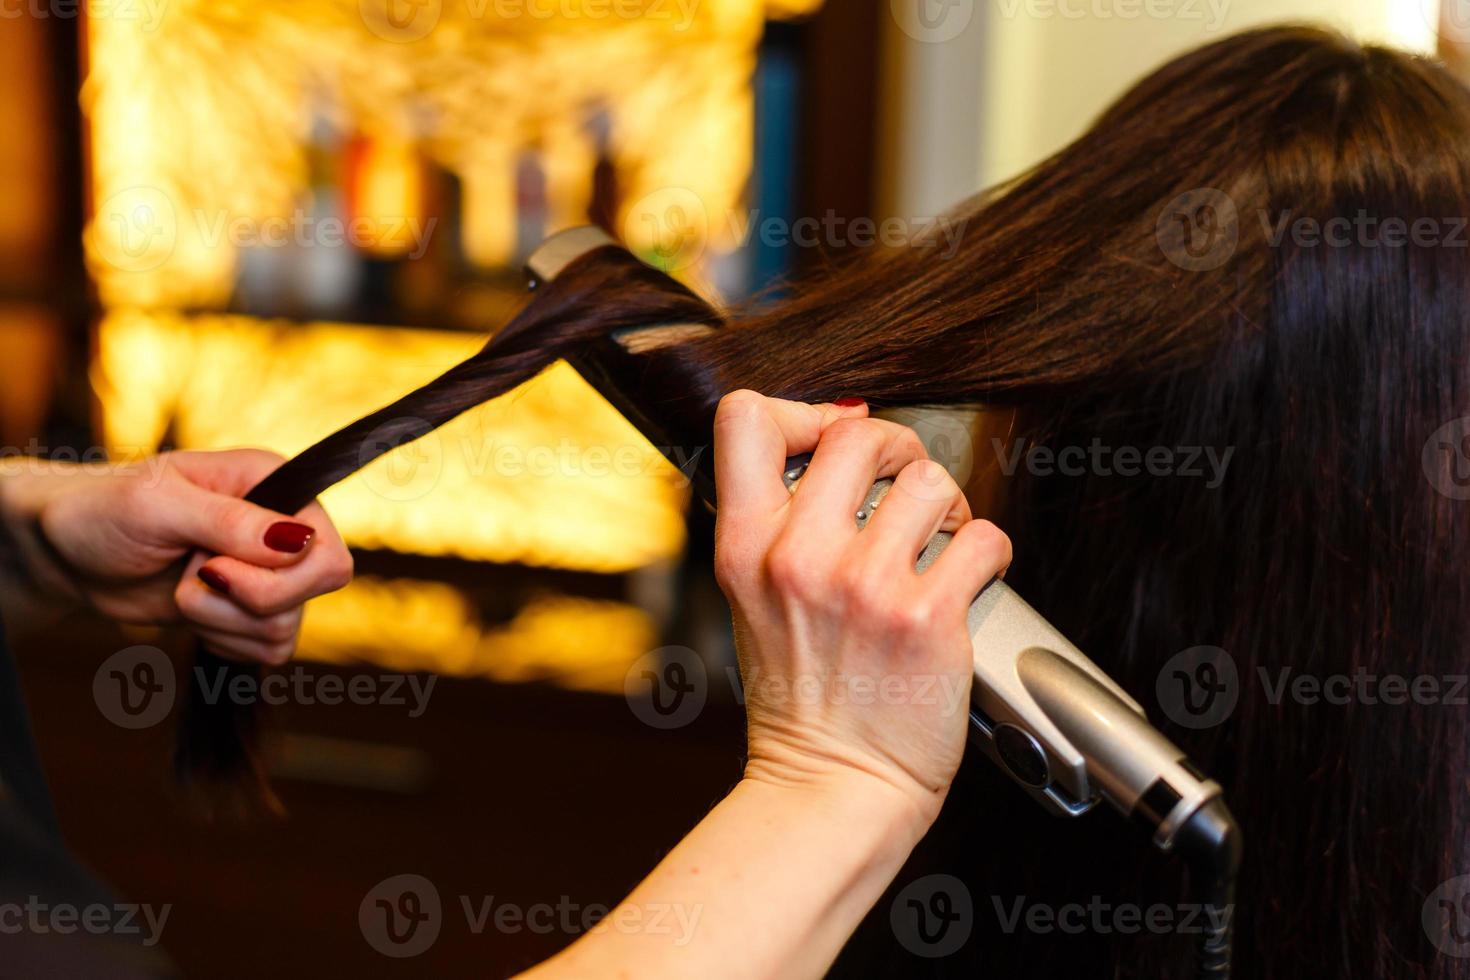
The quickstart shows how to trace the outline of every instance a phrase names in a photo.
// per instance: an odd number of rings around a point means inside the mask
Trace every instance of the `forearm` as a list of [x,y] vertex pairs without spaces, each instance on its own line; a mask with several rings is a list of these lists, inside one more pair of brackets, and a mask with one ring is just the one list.
[[930,821],[905,797],[857,775],[846,785],[778,785],[746,779],[736,786],[609,916],[603,925],[527,975],[535,980],[601,976],[750,978],[822,977],[851,933],[896,874]]

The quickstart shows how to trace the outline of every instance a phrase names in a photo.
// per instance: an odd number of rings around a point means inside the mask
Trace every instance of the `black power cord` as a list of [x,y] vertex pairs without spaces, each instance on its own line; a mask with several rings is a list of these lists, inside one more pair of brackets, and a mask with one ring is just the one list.
[[1222,799],[1218,797],[1196,811],[1177,832],[1172,846],[1188,861],[1191,891],[1203,906],[1204,930],[1198,948],[1197,976],[1203,980],[1226,980],[1230,975],[1235,903],[1235,881],[1242,861],[1243,845],[1240,829]]

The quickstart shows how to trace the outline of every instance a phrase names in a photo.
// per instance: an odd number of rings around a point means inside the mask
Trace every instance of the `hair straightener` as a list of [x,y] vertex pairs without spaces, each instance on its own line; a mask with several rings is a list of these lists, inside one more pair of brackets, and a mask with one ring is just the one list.
[[[1192,887],[1208,913],[1199,948],[1199,976],[1228,977],[1235,877],[1241,861],[1241,834],[1222,798],[1222,789],[1149,723],[1141,706],[1001,580],[992,580],[973,601],[967,619],[973,646],[974,679],[970,711],[971,741],[1040,805],[1060,816],[1078,817],[1103,800],[1144,829],[1160,850],[1178,852],[1189,864]],[[648,353],[716,328],[705,324],[654,323],[615,331],[567,359],[584,378],[689,477],[696,493],[710,506],[715,506],[711,420],[689,412],[682,393],[658,390],[672,378],[651,369]],[[598,227],[578,227],[551,236],[527,260],[531,288],[556,279],[568,266],[626,252]],[[861,527],[893,483],[888,478],[875,483],[856,518]],[[934,561],[951,538],[940,532],[916,560],[920,571]],[[806,456],[788,459],[783,478],[793,488],[805,470]],[[923,418],[908,409],[891,413],[900,422]]]

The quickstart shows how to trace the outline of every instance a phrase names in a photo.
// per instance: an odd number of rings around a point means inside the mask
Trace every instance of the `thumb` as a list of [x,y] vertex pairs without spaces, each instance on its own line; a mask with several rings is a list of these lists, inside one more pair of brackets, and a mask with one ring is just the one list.
[[317,533],[314,527],[239,498],[219,493],[184,482],[174,524],[175,530],[185,544],[217,554],[226,555],[259,567],[278,568],[294,564],[303,558]]

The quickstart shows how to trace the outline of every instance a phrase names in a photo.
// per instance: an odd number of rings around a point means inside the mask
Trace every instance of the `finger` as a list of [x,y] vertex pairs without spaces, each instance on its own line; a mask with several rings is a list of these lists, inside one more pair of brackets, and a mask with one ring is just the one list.
[[289,642],[277,643],[234,634],[224,631],[195,627],[194,632],[208,651],[229,660],[250,663],[259,663],[271,666],[278,666],[289,661],[295,650],[294,636]]
[[258,616],[247,611],[224,595],[206,585],[194,574],[186,571],[175,588],[174,599],[180,615],[191,626],[225,632],[270,643],[283,643],[294,640],[301,624],[302,612],[300,605],[270,616]]
[[939,557],[920,577],[926,587],[932,587],[941,601],[958,603],[966,608],[985,586],[1004,573],[1013,558],[1010,538],[988,520],[972,520],[960,527]]
[[822,434],[797,492],[791,499],[790,524],[812,530],[831,540],[844,540],[856,534],[855,513],[879,477],[894,475],[910,462],[928,457],[922,442],[912,429],[886,420],[862,418],[836,420]]
[[285,568],[266,568],[223,555],[215,555],[202,563],[197,578],[247,611],[258,616],[268,616],[287,611],[317,596],[342,588],[351,580],[353,564],[350,553],[334,532],[325,540],[320,541],[301,562]]
[[867,409],[865,402],[852,405],[810,404],[765,397],[753,391],[739,390],[722,397],[714,421],[715,468],[721,518],[727,522],[769,515],[787,503],[790,496],[781,478],[786,457],[814,449],[827,428],[840,419],[866,417]]
[[300,561],[318,533],[318,526],[301,516],[293,517],[263,508],[240,498],[279,466],[283,459],[280,455],[254,448],[220,451],[188,451],[171,453],[162,458],[185,479],[166,484],[172,490],[153,499],[157,505],[168,509],[161,521],[180,545],[198,547],[268,567],[281,567]]
[[200,487],[233,497],[243,497],[286,460],[280,454],[255,448],[208,451],[189,450],[170,452],[157,458]]
[[899,561],[910,567],[932,537],[940,530],[956,530],[971,519],[970,507],[959,486],[941,464],[930,460],[919,460],[906,465],[896,477],[893,485],[875,510],[859,540],[875,563],[881,567]]
[[319,531],[317,525],[263,508],[244,500],[181,481],[167,493],[152,501],[154,507],[167,510],[157,516],[157,524],[174,544],[229,556],[264,567],[283,567],[300,562],[311,549]]

